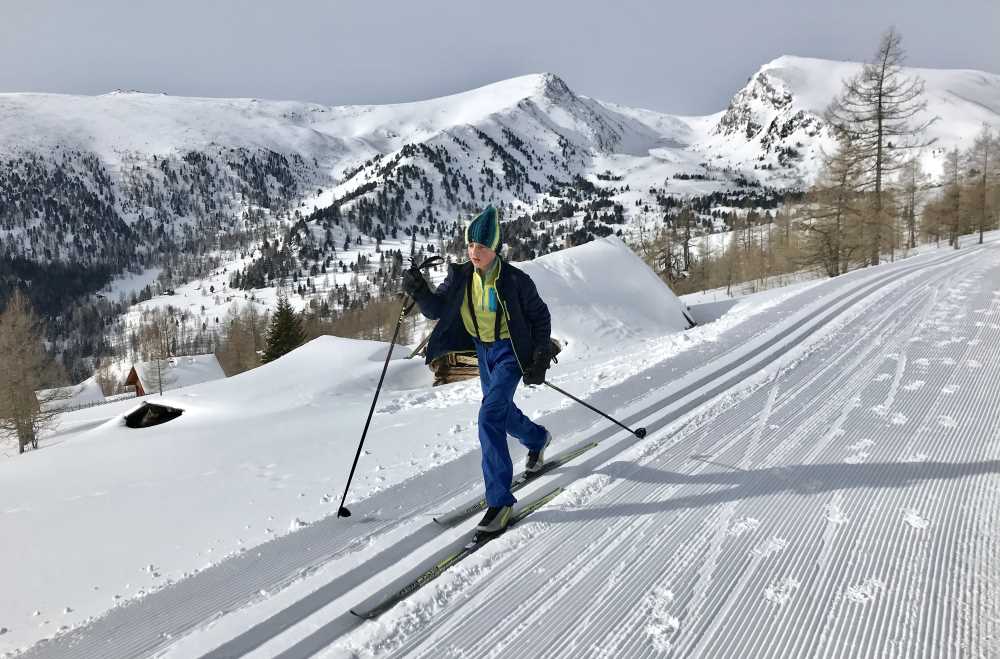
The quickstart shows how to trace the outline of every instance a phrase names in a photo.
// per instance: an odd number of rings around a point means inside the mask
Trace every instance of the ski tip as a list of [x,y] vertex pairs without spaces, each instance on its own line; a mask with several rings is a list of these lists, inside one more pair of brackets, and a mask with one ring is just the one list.
[[371,620],[374,616],[364,612],[359,612],[352,608],[348,610],[354,616],[364,620]]

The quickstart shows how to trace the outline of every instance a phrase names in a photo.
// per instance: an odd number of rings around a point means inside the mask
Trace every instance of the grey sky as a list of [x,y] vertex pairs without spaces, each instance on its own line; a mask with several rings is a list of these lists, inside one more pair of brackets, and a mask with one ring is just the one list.
[[578,93],[624,104],[681,114],[703,114],[723,109],[729,98],[760,65],[782,54],[860,61],[873,55],[880,33],[893,23],[902,34],[910,66],[981,69],[1000,74],[1000,2],[996,0],[874,0],[782,1],[590,2],[586,0],[507,0],[448,2],[441,0],[299,0],[242,2],[237,0],[0,0],[0,90],[99,94],[119,87],[194,96],[235,96],[313,101],[330,105],[410,101],[453,93],[514,76],[545,71],[558,74]]

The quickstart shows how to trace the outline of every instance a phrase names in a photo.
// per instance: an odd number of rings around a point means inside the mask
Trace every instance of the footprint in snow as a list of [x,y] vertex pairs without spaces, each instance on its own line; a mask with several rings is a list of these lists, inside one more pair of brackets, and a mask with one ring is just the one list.
[[658,652],[669,652],[672,648],[671,639],[678,630],[680,625],[678,618],[671,614],[671,610],[674,599],[674,593],[660,585],[651,593],[647,595],[643,603],[645,608],[648,612],[647,617],[649,621],[644,631],[651,639],[654,649]]
[[734,521],[728,530],[727,535],[731,537],[738,537],[748,532],[754,531],[759,527],[760,523],[758,519],[750,517],[743,517],[735,521]]
[[965,361],[965,366],[969,369],[977,369],[982,367],[982,364],[978,361],[973,359],[969,359]]
[[896,412],[891,418],[890,422],[894,425],[902,425],[906,424],[908,420],[906,416],[901,413]]
[[902,509],[904,523],[915,529],[921,530],[925,529],[929,526],[930,522],[928,519],[922,517],[913,509]]
[[881,382],[886,380],[891,379],[892,375],[888,373],[882,373],[876,376],[872,379],[876,382]]
[[941,389],[941,393],[947,395],[953,395],[958,391],[959,387],[956,385],[947,385]]
[[849,450],[856,451],[861,451],[874,445],[874,441],[868,438],[864,438],[859,440],[854,444],[848,447]]
[[786,539],[775,536],[772,536],[751,551],[754,554],[765,558],[781,551],[787,547],[788,543]]
[[872,601],[884,590],[885,586],[883,582],[876,578],[870,578],[861,583],[847,587],[846,594],[847,599],[855,603],[864,604]]
[[850,520],[837,504],[831,503],[824,506],[824,517],[829,522],[838,525],[842,525],[848,523]]
[[925,385],[925,381],[921,380],[915,380],[908,383],[902,387],[904,390],[912,392],[921,389]]
[[763,596],[767,601],[780,606],[786,603],[800,586],[800,582],[794,578],[789,576],[765,588]]
[[860,451],[844,458],[844,462],[848,464],[860,464],[865,462],[870,456],[869,452]]

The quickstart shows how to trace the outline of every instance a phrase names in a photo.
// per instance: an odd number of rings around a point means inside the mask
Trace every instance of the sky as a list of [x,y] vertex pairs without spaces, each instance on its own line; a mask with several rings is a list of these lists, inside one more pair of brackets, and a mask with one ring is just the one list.
[[622,104],[678,114],[706,114],[724,109],[729,99],[761,65],[783,54],[863,62],[875,53],[880,34],[892,24],[902,35],[910,67],[967,68],[1000,73],[1000,3],[995,0],[886,0],[710,2],[547,0],[493,2],[428,0],[285,0],[279,3],[230,0],[2,0],[0,8],[0,92],[42,92],[99,94],[121,88],[183,96],[240,97],[310,101],[329,105],[394,103],[448,95],[523,74],[549,72],[560,75],[576,93]]

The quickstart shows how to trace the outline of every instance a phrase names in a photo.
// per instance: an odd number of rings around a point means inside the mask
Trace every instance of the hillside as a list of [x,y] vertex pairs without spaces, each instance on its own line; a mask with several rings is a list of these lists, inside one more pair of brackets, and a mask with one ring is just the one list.
[[[302,292],[300,304],[342,304],[344,294],[329,296],[332,287],[353,285],[352,295],[363,298],[377,287],[391,286],[392,267],[377,268],[383,241],[393,246],[397,262],[414,250],[439,251],[461,235],[461,222],[489,202],[497,204],[509,221],[509,255],[521,260],[612,234],[634,238],[640,225],[652,230],[688,202],[698,210],[699,232],[724,230],[733,213],[774,211],[788,191],[800,189],[816,176],[820,152],[830,144],[821,111],[859,64],[783,56],[763,66],[722,112],[702,117],[680,117],[580,96],[553,73],[527,75],[447,97],[393,105],[332,107],[288,101],[192,98],[123,91],[92,97],[45,94],[0,94],[0,295],[29,281],[33,301],[49,317],[99,317],[65,346],[76,356],[108,351],[99,338],[126,332],[108,326],[126,308],[109,300],[94,302],[101,310],[74,309],[100,290],[128,293],[130,286],[110,283],[119,278],[144,283],[131,289],[143,301],[157,292],[212,277],[215,289],[232,286],[269,300],[278,284]],[[1000,76],[986,72],[909,69],[927,81],[928,114],[937,117],[930,134],[939,141],[925,155],[928,170],[937,171],[944,149],[967,146],[983,123],[1000,127]],[[52,338],[63,340],[71,328],[58,326]],[[325,275],[331,278],[326,288],[315,285]],[[227,300],[244,292],[227,291]]]

